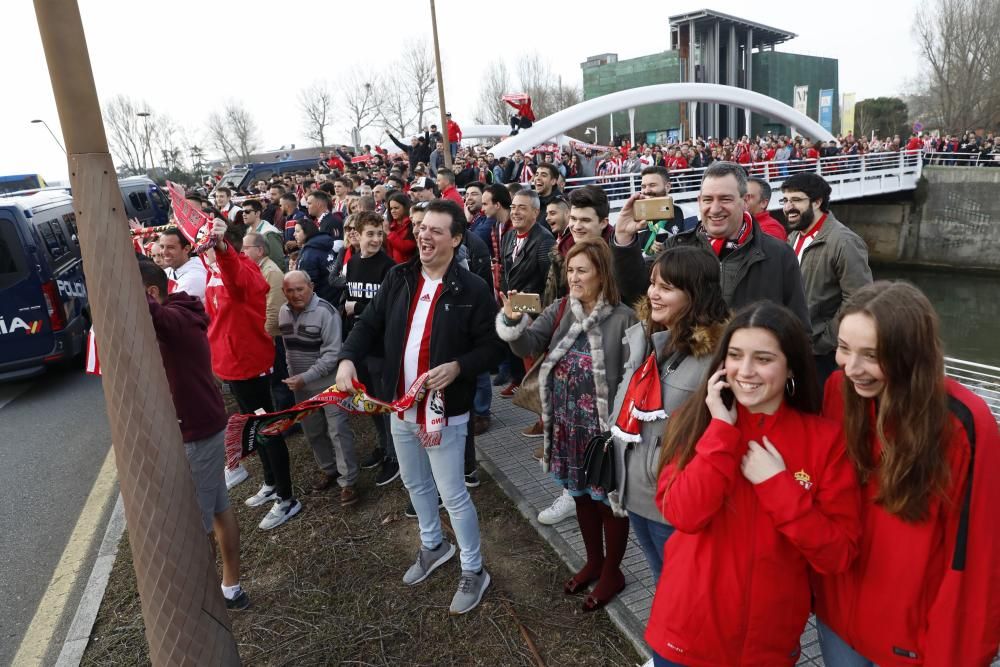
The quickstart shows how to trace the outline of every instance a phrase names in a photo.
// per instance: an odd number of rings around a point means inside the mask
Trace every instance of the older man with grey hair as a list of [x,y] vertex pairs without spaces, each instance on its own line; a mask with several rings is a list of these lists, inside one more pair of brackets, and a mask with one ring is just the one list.
[[[342,328],[340,315],[332,305],[315,294],[309,275],[302,271],[292,271],[284,276],[283,289],[287,302],[279,312],[279,328],[286,348],[289,376],[284,382],[293,392],[298,403],[336,383],[336,371],[342,343]],[[341,486],[340,501],[341,506],[353,505],[359,498],[355,485],[359,472],[359,468],[353,436],[346,413],[334,406],[327,406],[305,418],[303,427],[322,475],[313,488],[318,491],[328,489],[335,481]]]
[[[544,227],[536,223],[541,208],[539,195],[534,190],[522,189],[513,196],[510,213],[512,228],[503,235],[501,246],[501,291],[506,292],[513,290],[523,293],[543,294],[550,263],[550,252],[555,242],[553,235]],[[499,393],[503,398],[510,398],[515,394],[525,374],[523,361],[508,350],[512,382]]]

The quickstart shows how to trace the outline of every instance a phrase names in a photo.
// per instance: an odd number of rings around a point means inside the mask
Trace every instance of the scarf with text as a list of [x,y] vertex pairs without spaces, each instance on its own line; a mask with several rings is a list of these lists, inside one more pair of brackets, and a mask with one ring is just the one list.
[[[288,409],[270,413],[234,414],[229,418],[225,433],[227,467],[233,467],[242,459],[254,453],[259,446],[266,446],[268,436],[280,435],[312,414],[328,405],[332,405],[347,412],[370,415],[400,413],[404,412],[425,399],[439,408],[443,414],[444,404],[443,391],[426,391],[427,373],[423,373],[414,382],[402,397],[391,402],[385,402],[370,395],[365,385],[355,380],[352,391],[341,391],[334,385]],[[421,430],[419,437],[422,445],[426,447],[440,443],[440,431],[443,425],[431,422]]]

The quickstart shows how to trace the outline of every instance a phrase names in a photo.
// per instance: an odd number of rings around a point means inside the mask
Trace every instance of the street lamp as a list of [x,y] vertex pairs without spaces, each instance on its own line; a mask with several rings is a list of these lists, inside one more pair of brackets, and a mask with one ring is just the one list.
[[30,121],[33,124],[42,124],[48,131],[61,150],[66,154],[66,150],[62,144],[44,120],[40,119],[34,119]]
[[143,118],[146,138],[146,150],[148,151],[150,162],[150,169],[151,171],[155,169],[155,163],[153,157],[149,131],[149,123],[148,119],[151,115],[148,111],[136,112],[137,117]]
[[584,135],[592,134],[594,139],[594,144],[598,143],[597,126],[592,126],[594,127],[589,127],[585,128]]

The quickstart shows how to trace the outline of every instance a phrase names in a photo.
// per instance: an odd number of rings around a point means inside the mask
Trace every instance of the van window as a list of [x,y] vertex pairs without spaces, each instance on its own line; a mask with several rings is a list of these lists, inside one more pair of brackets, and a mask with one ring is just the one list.
[[0,217],[0,289],[6,288],[19,281],[26,273],[26,263],[23,249],[15,227],[12,221]]
[[128,196],[134,210],[138,212],[148,209],[150,205],[147,195],[144,191],[137,191],[129,194]]
[[55,231],[59,229],[58,221],[50,222],[46,221],[35,224],[41,236],[53,262],[56,264],[60,263],[70,251],[68,244],[60,231],[58,237]]
[[167,198],[159,188],[151,190],[150,196],[156,206],[163,211],[170,211],[170,205]]

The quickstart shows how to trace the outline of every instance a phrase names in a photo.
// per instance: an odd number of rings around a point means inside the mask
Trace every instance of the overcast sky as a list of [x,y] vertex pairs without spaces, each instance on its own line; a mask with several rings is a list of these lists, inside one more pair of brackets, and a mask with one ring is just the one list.
[[[383,70],[394,60],[405,38],[430,34],[429,2],[420,0],[341,3],[291,0],[194,1],[190,0],[79,0],[101,102],[119,93],[146,100],[153,110],[170,115],[195,140],[203,143],[206,116],[232,99],[244,101],[260,126],[263,148],[274,149],[284,144],[307,145],[296,100],[298,91],[317,79],[328,79],[335,91],[337,78],[352,69]],[[793,0],[773,0],[749,3],[744,0],[621,0],[614,2],[572,2],[490,3],[437,0],[447,105],[460,124],[471,124],[479,93],[478,77],[489,61],[503,52],[512,60],[522,53],[537,51],[566,84],[581,85],[580,63],[590,55],[613,51],[623,59],[669,49],[668,16],[706,7],[800,35],[778,50],[840,59],[840,92],[857,92],[857,99],[902,93],[917,68],[918,58],[910,30],[913,14],[927,3],[920,0],[899,0],[889,3],[855,0],[816,4]],[[61,133],[31,0],[0,0],[0,23],[5,29],[0,44],[5,99],[0,105],[0,174],[40,173],[48,180],[66,179],[66,158],[42,126],[29,120],[43,118],[57,135]],[[335,131],[333,141],[349,143],[348,132]],[[198,96],[192,96],[196,80],[204,81]],[[835,10],[825,16],[813,10],[815,6]]]

